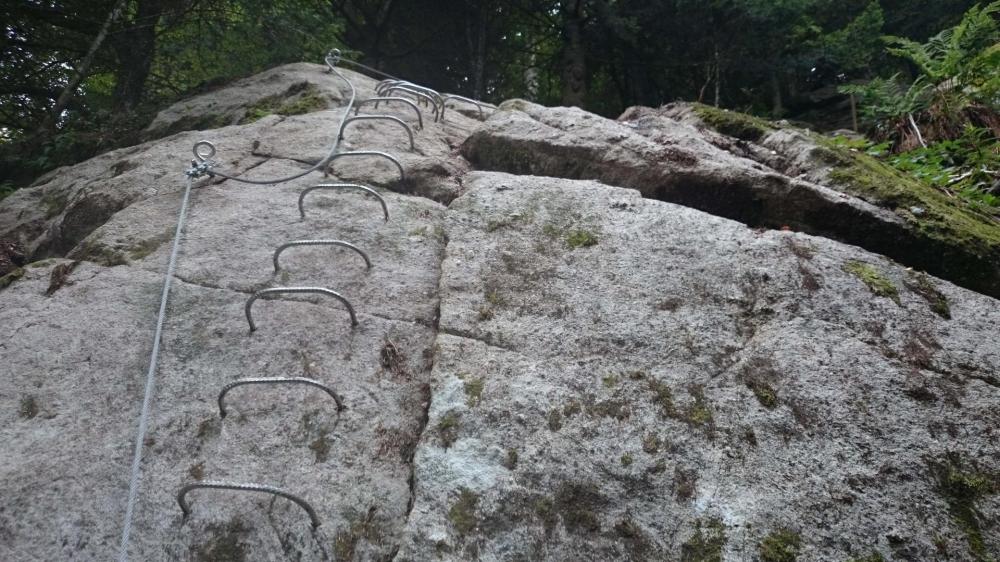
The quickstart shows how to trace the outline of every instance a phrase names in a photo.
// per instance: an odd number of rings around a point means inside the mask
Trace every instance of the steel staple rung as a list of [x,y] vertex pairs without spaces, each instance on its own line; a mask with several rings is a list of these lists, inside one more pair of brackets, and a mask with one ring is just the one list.
[[396,166],[400,174],[400,180],[405,182],[405,174],[402,164],[393,156],[387,153],[379,151],[352,151],[338,153],[332,156],[329,161],[329,165],[338,158],[357,156],[378,156],[389,160]]
[[408,104],[415,111],[418,121],[418,129],[423,129],[423,124],[422,113],[419,107],[409,99],[401,97],[383,97],[379,96],[364,100],[356,104],[355,109],[355,115],[358,115],[361,106],[368,103],[374,103],[376,109],[379,102],[387,102],[394,101]]
[[385,115],[359,115],[347,118],[342,122],[337,140],[342,140],[344,137],[344,131],[349,123],[362,120],[383,120],[395,122],[402,126],[404,128],[408,135],[410,143],[410,150],[415,151],[414,137],[411,129],[407,123],[397,117]]
[[190,513],[190,507],[185,500],[186,495],[193,490],[202,488],[209,489],[223,489],[228,490],[262,492],[285,498],[295,503],[304,509],[309,515],[313,529],[319,528],[321,522],[317,514],[308,502],[297,496],[276,487],[252,483],[234,483],[215,481],[208,481],[188,484],[182,487],[178,492],[177,499],[183,514],[183,519],[186,520]]
[[284,250],[291,247],[315,245],[319,245],[338,246],[350,249],[359,254],[364,260],[366,265],[366,269],[371,269],[372,265],[368,255],[362,250],[353,244],[339,240],[297,240],[284,243],[276,249],[273,255],[273,262],[275,274],[280,270],[279,257]]
[[440,98],[436,98],[424,92],[412,88],[408,86],[401,85],[397,85],[389,88],[379,95],[387,96],[395,92],[407,93],[414,96],[419,100],[422,99],[428,101],[434,111],[434,121],[436,122],[440,120],[441,114],[441,103]]
[[260,378],[246,378],[233,381],[225,385],[221,390],[217,399],[220,413],[220,418],[224,419],[227,415],[224,399],[229,390],[239,386],[248,385],[294,384],[298,384],[312,386],[319,388],[331,396],[335,402],[337,407],[337,411],[340,412],[344,410],[344,406],[340,398],[333,389],[319,382],[312,379],[301,377],[291,377],[287,378],[277,377],[262,377]]
[[257,329],[252,316],[252,306],[255,301],[265,296],[277,294],[321,294],[335,298],[342,302],[346,307],[350,315],[352,327],[358,325],[356,315],[353,307],[347,299],[339,293],[330,289],[318,287],[282,287],[276,288],[264,289],[256,292],[248,299],[245,305],[245,314],[248,321],[251,333]]
[[388,222],[389,218],[389,212],[385,201],[379,193],[373,189],[369,187],[357,184],[320,184],[305,189],[300,194],[298,200],[298,207],[301,219],[305,219],[304,203],[304,199],[307,194],[313,191],[321,189],[358,189],[377,198],[382,208],[384,215],[384,221]]

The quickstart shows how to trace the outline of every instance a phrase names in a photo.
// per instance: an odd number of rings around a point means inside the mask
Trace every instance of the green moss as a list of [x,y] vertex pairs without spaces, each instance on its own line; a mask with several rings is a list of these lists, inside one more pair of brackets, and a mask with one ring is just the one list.
[[619,377],[614,374],[605,375],[602,379],[602,382],[605,388],[612,389],[618,385],[619,381]]
[[328,459],[331,448],[330,442],[327,435],[325,433],[315,439],[309,446],[310,450],[314,451],[315,461],[317,464],[325,462]]
[[364,516],[360,516],[355,512],[348,517],[350,523],[348,529],[338,533],[334,541],[334,554],[336,562],[346,562],[356,560],[357,544],[363,540],[375,545],[382,542],[384,534],[375,518],[376,508],[372,506]]
[[911,273],[910,280],[906,282],[906,286],[911,290],[923,298],[928,304],[934,313],[945,319],[951,319],[950,308],[947,297],[936,288],[929,276],[922,272],[920,273]]
[[174,234],[174,229],[171,228],[158,235],[140,242],[128,250],[129,256],[132,260],[141,260],[154,252],[167,241],[171,240]]
[[569,533],[589,536],[601,530],[600,519],[597,512],[606,502],[595,485],[581,482],[565,482],[557,489],[553,505],[555,510],[561,517],[564,526]]
[[632,465],[634,461],[633,455],[626,453],[621,456],[620,461],[623,467],[627,467]]
[[547,424],[549,429],[554,432],[559,431],[562,427],[562,417],[559,408],[554,408],[548,413],[547,420]]
[[281,115],[299,115],[322,110],[327,108],[328,104],[326,99],[321,95],[315,86],[311,85],[302,92],[302,94],[297,98],[289,100],[280,105],[275,112]]
[[644,437],[642,445],[643,451],[650,455],[654,454],[658,452],[662,444],[661,440],[656,434],[650,434]]
[[[829,174],[831,182],[846,191],[878,205],[894,209],[926,237],[985,261],[995,261],[1000,251],[1000,225],[994,220],[964,205],[960,199],[951,198],[933,187],[905,174],[866,154],[839,146],[830,139],[817,136],[816,140],[830,152],[833,167]],[[981,272],[973,271],[955,271],[958,281]],[[923,211],[916,214],[910,210],[917,206]]]
[[498,292],[500,291],[494,289],[489,291],[485,294],[485,298],[487,302],[491,305],[499,307],[501,306],[505,306],[506,302],[502,295]]
[[780,529],[771,533],[759,544],[758,549],[762,562],[793,562],[797,559],[801,545],[801,539],[798,533],[785,529]]
[[770,123],[762,119],[741,113],[717,108],[701,104],[694,104],[694,112],[705,124],[719,132],[742,140],[756,142],[775,128]]
[[46,212],[46,218],[51,218],[61,213],[65,208],[68,201],[68,197],[66,193],[44,193],[42,197],[41,202]]
[[459,534],[463,537],[475,531],[479,525],[479,521],[476,513],[479,497],[471,491],[462,487],[459,491],[459,498],[450,508],[448,514],[448,519]]
[[876,552],[866,556],[858,558],[852,558],[847,562],[885,562],[885,558],[879,553]]
[[211,537],[208,541],[193,548],[193,559],[198,562],[245,562],[247,558],[247,550],[240,542],[240,537],[250,531],[238,518],[231,520],[226,526],[210,525],[207,530]]
[[446,448],[450,447],[457,439],[459,426],[459,416],[453,412],[449,412],[441,418],[437,425],[437,431],[443,445]]
[[16,268],[0,278],[0,290],[4,289],[8,287],[23,276],[26,271],[22,268]]
[[579,402],[575,400],[571,400],[565,404],[563,408],[563,415],[568,418],[580,413],[583,410]]
[[653,401],[660,406],[661,413],[662,417],[675,418],[678,414],[673,402],[673,393],[668,385],[654,379],[650,379],[648,383],[648,387],[655,395]]
[[27,264],[25,267],[29,269],[41,268],[48,267],[57,261],[53,258],[48,258],[40,260]]
[[703,525],[701,520],[696,521],[695,534],[681,546],[681,562],[722,562],[722,552],[726,543],[725,528],[721,520],[715,519],[710,519]]
[[479,404],[481,400],[481,396],[484,389],[485,382],[483,378],[478,378],[465,381],[464,384],[464,391],[467,397],[467,403],[471,408]]
[[99,242],[91,240],[85,243],[78,256],[79,259],[90,261],[109,267],[121,265],[126,265],[128,262],[123,252],[105,245]]
[[957,455],[948,455],[943,460],[929,462],[930,469],[936,481],[938,491],[947,502],[953,520],[966,536],[969,552],[977,562],[993,562],[988,552],[980,523],[983,517],[978,511],[977,502],[987,495],[1000,493],[1000,473],[993,474],[977,471],[966,466]]
[[288,116],[308,113],[322,110],[328,107],[327,101],[320,93],[315,85],[302,82],[293,85],[284,94],[269,96],[261,99],[247,108],[241,124],[251,123],[269,115],[275,114]]
[[746,386],[751,390],[761,405],[768,409],[773,409],[777,407],[778,403],[776,392],[767,382],[749,376],[745,381]]
[[602,401],[595,404],[589,408],[588,413],[594,417],[606,417],[623,421],[629,418],[631,414],[631,410],[623,400],[612,399],[610,400]]
[[247,124],[255,122],[265,117],[273,114],[272,110],[262,107],[253,106],[253,107],[248,108],[243,118],[240,123],[243,124]]
[[596,234],[587,230],[578,229],[570,231],[566,236],[565,239],[567,246],[571,249],[575,249],[583,247],[590,247],[598,244],[598,238]]
[[39,412],[39,407],[37,401],[33,395],[28,395],[21,398],[19,406],[19,416],[23,419],[33,419]]
[[898,291],[894,283],[872,266],[863,262],[853,260],[844,264],[843,270],[855,276],[865,283],[873,294],[891,299],[899,305],[900,301]]
[[713,416],[707,399],[704,393],[704,388],[699,385],[692,385],[689,390],[694,400],[687,410],[685,414],[686,421],[694,425],[709,425],[713,423]]
[[503,462],[503,466],[509,470],[513,470],[516,468],[518,461],[518,452],[514,449],[509,449]]

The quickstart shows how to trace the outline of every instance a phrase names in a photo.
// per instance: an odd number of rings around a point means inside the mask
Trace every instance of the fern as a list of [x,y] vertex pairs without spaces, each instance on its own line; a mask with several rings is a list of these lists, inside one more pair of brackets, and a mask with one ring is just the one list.
[[889,53],[910,60],[932,84],[937,85],[962,75],[966,67],[979,56],[982,51],[994,45],[1000,38],[1000,28],[995,18],[1000,12],[1000,0],[996,0],[984,7],[977,5],[970,9],[957,26],[943,31],[922,44],[907,38],[887,36],[882,39],[887,43]]

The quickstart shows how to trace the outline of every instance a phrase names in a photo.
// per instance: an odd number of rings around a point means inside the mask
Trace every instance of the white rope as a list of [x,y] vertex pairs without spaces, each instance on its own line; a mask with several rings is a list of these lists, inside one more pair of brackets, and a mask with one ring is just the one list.
[[196,167],[189,172],[177,222],[172,249],[163,286],[159,311],[154,337],[152,352],[146,378],[145,392],[140,414],[137,436],[135,442],[128,497],[122,533],[118,561],[127,562],[128,558],[127,550],[132,526],[134,507],[136,502],[141,470],[142,451],[147,431],[149,414],[155,385],[155,377],[167,304],[175,269],[192,186],[195,178],[202,173]]

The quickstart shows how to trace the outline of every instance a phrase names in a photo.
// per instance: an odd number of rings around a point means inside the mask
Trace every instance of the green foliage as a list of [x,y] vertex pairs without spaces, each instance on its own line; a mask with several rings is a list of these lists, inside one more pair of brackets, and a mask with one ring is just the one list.
[[919,75],[909,84],[904,83],[897,74],[888,79],[877,78],[865,84],[843,86],[840,91],[861,97],[863,117],[874,127],[874,137],[878,139],[894,139],[896,151],[909,149],[928,140],[952,140],[962,134],[963,129],[973,122],[987,122],[995,131],[1000,132],[1000,48],[1000,26],[996,17],[1000,12],[1000,0],[996,0],[984,7],[977,5],[968,10],[958,25],[944,30],[923,43],[903,37],[885,36],[888,54],[910,61],[919,71]]
[[1000,179],[1000,140],[990,130],[969,125],[963,131],[961,136],[953,140],[945,140],[931,144],[925,148],[919,148],[890,157],[887,161],[895,168],[907,173],[936,188],[958,195],[972,207],[988,213],[1000,214],[1000,197],[990,192]]
[[14,192],[17,188],[13,182],[9,181],[0,182],[0,200],[2,200]]
[[986,48],[994,45],[997,41],[1000,29],[994,16],[1000,12],[1000,0],[997,0],[984,7],[974,6],[966,13],[959,25],[945,30],[922,44],[907,38],[891,36],[885,38],[889,53],[909,60],[919,68],[922,74],[935,85],[962,76],[968,65],[974,59]]

